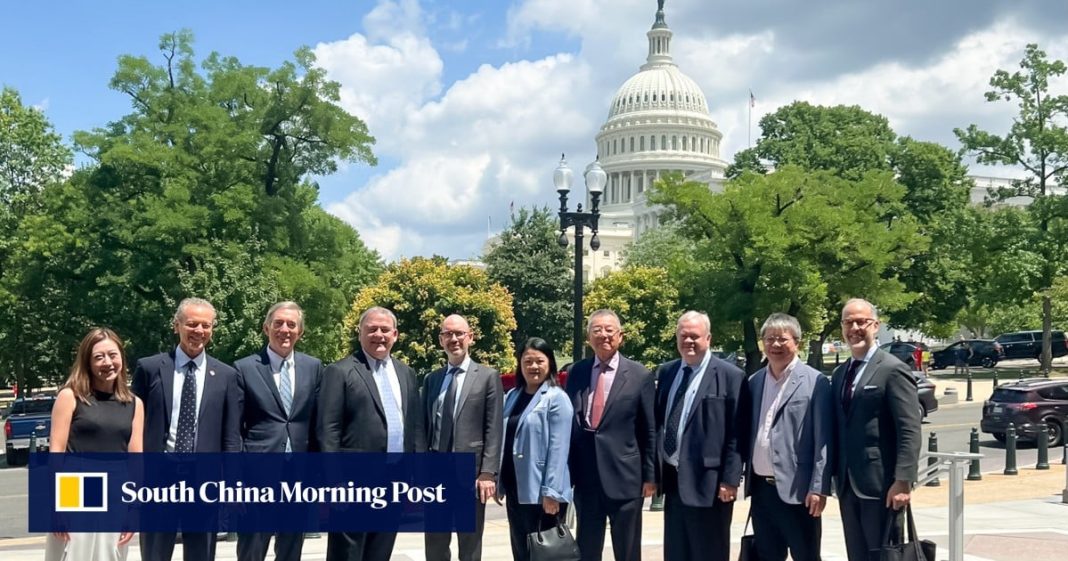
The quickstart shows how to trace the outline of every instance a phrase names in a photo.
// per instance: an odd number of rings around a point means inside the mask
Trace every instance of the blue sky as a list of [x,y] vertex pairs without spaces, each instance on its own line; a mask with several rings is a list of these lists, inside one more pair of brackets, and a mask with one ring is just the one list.
[[[216,50],[250,64],[276,66],[304,44],[313,48],[331,77],[342,84],[344,107],[369,123],[380,162],[378,167],[346,166],[338,175],[319,179],[323,206],[359,229],[364,240],[388,258],[434,253],[456,258],[478,257],[490,226],[496,231],[507,219],[509,205],[553,204],[551,174],[562,151],[578,170],[594,157],[594,138],[616,88],[644,62],[647,32],[656,9],[656,0],[439,0],[152,2],[115,1],[63,2],[8,2],[0,26],[0,83],[19,89],[24,101],[42,108],[63,136],[115,120],[130,109],[126,99],[106,87],[120,54],[138,54],[156,60],[159,35],[185,27],[195,32],[198,57]],[[1062,0],[1003,2],[995,0],[907,0],[869,3],[846,0],[666,0],[667,21],[676,35],[671,47],[679,67],[702,87],[724,138],[724,159],[745,146],[748,90],[753,89],[758,101],[752,120],[798,98],[821,104],[855,104],[888,117],[897,132],[958,147],[951,128],[976,123],[999,132],[1008,127],[1012,106],[985,103],[981,96],[994,69],[1016,67],[1026,42],[1038,42],[1053,58],[1068,59],[1068,4]]]

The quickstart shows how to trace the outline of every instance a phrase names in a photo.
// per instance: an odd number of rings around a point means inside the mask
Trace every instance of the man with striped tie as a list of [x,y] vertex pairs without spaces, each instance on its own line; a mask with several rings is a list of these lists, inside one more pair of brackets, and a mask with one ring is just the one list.
[[[304,332],[304,312],[296,302],[284,301],[273,305],[267,313],[263,328],[269,342],[263,349],[236,362],[237,380],[243,399],[241,430],[244,452],[307,452],[317,450],[315,427],[317,398],[321,383],[323,367],[319,359],[296,351],[295,347]],[[238,536],[237,552],[239,561],[264,561],[272,533],[249,533]],[[303,533],[275,533],[274,553],[277,561],[295,561],[301,558]]]
[[[359,323],[359,349],[324,370],[320,394],[318,432],[321,451],[381,452],[398,453],[424,452],[426,448],[424,415],[420,400],[420,390],[415,372],[404,363],[390,357],[390,352],[398,336],[396,317],[389,309],[375,306],[362,313]],[[327,561],[355,560],[366,561],[389,561],[396,537],[396,532],[331,532],[328,539]]]

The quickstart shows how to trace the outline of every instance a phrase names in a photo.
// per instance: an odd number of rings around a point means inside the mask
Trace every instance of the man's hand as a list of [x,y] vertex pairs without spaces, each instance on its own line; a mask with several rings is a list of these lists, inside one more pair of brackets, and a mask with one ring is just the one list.
[[642,485],[642,496],[646,498],[651,497],[655,495],[657,490],[657,484],[650,482],[644,482]]
[[816,517],[820,517],[826,505],[826,497],[817,493],[810,493],[806,496],[804,504],[809,510],[810,516]]
[[895,480],[887,492],[886,501],[886,507],[896,510],[900,510],[908,505],[910,501],[911,487],[908,481]]
[[721,483],[719,486],[718,497],[721,502],[731,502],[735,500],[737,496],[737,487]]
[[124,531],[120,533],[120,536],[116,544],[121,547],[127,545],[133,538],[135,534],[134,532]]
[[484,504],[496,496],[496,492],[495,477],[489,473],[481,473],[476,480],[476,493],[480,501]]
[[543,509],[546,514],[552,515],[556,515],[560,510],[558,501],[549,497],[543,497],[542,500]]

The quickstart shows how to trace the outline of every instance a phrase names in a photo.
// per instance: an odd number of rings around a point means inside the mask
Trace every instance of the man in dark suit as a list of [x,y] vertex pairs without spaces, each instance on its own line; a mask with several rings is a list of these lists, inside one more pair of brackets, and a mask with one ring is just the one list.
[[[405,364],[389,356],[398,335],[396,317],[389,309],[373,307],[362,313],[359,323],[359,350],[324,369],[319,399],[319,444],[322,452],[348,451],[353,452],[408,453],[426,451],[424,415],[416,373]],[[328,538],[327,561],[389,561],[397,532],[331,532]]]
[[[243,407],[241,430],[244,452],[307,452],[316,450],[315,437],[316,408],[323,367],[320,360],[294,350],[304,331],[303,311],[296,302],[286,301],[272,305],[262,326],[269,342],[262,350],[236,362],[238,387],[242,391]],[[238,536],[237,554],[240,561],[264,561],[272,533],[243,533]],[[303,533],[275,533],[275,559],[297,561],[301,557]]]
[[830,445],[833,438],[833,411],[830,382],[822,373],[798,360],[798,345],[802,337],[798,319],[786,314],[776,313],[768,317],[760,330],[768,365],[749,377],[746,407],[749,421],[745,491],[751,498],[751,513],[758,556],[761,561],[786,561],[787,550],[794,561],[820,561],[821,515],[830,492],[833,461]]
[[[459,561],[477,561],[481,559],[485,504],[496,495],[496,475],[499,468],[503,430],[503,388],[498,371],[473,361],[469,355],[469,348],[473,341],[471,329],[465,317],[450,314],[441,324],[439,341],[447,356],[446,366],[433,372],[424,379],[423,394],[429,450],[433,452],[473,453],[475,457],[477,495],[475,529],[474,533],[457,533]],[[425,538],[425,551],[427,561],[448,561],[451,556],[450,547],[451,533],[426,533]]]
[[689,561],[695,559],[727,561],[730,549],[730,527],[734,504],[742,473],[742,462],[740,428],[745,424],[740,415],[745,376],[739,368],[713,356],[709,350],[711,345],[710,322],[707,315],[689,310],[678,319],[676,334],[677,345],[681,358],[661,365],[655,371],[658,381],[655,411],[657,424],[661,490],[665,494],[664,561]]
[[624,338],[619,317],[612,310],[597,310],[590,315],[587,328],[588,342],[596,356],[574,364],[569,371],[566,389],[575,412],[569,458],[578,526],[577,541],[583,561],[601,561],[604,544],[606,520],[610,521],[613,551],[616,561],[638,561],[641,553],[641,516],[643,499],[653,495],[656,489],[655,474],[656,424],[653,411],[655,392],[654,379],[646,367],[623,356],[618,352]]
[[915,382],[906,364],[877,347],[876,336],[880,324],[875,306],[863,299],[850,299],[842,309],[842,332],[851,350],[852,358],[833,372],[832,394],[835,405],[837,458],[836,489],[840,505],[849,561],[867,561],[870,550],[880,546],[889,508],[902,509],[909,503],[912,485],[916,480],[922,435],[920,409]]
[[[211,338],[216,319],[215,308],[204,299],[186,298],[179,305],[173,320],[174,331],[180,336],[177,349],[138,360],[132,380],[132,390],[144,403],[145,411],[144,434],[144,452],[202,453],[241,451],[240,416],[242,407],[235,369],[207,355],[205,349]],[[182,532],[183,558],[187,561],[214,560],[215,548],[215,533]],[[140,540],[141,557],[155,561],[171,559],[176,539],[175,533],[142,533]]]

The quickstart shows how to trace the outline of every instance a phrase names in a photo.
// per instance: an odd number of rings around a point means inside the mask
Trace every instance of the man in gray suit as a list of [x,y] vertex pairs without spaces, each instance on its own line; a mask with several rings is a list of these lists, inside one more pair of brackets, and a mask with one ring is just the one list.
[[909,504],[912,486],[916,479],[922,435],[920,409],[915,382],[906,364],[877,347],[876,336],[880,324],[875,306],[865,300],[857,298],[847,301],[842,311],[842,332],[851,349],[852,358],[834,371],[832,382],[832,400],[835,404],[836,432],[836,490],[839,500],[849,561],[868,561],[870,549],[879,548],[890,508],[900,510]]
[[798,344],[802,336],[798,319],[781,312],[768,317],[760,330],[768,365],[749,377],[749,440],[745,492],[751,499],[751,513],[760,561],[785,561],[788,549],[793,561],[818,561],[820,557],[821,525],[820,517],[831,489],[833,418],[830,382],[823,374],[798,360]]
[[[456,314],[446,317],[440,328],[439,341],[447,356],[447,365],[426,376],[422,389],[429,447],[430,452],[474,453],[476,468],[476,491],[479,500],[475,509],[475,532],[456,534],[460,561],[477,561],[481,559],[485,505],[496,493],[496,476],[500,460],[503,417],[503,388],[498,371],[473,361],[468,352],[473,339],[471,328],[465,318]],[[451,556],[450,547],[451,533],[426,533],[425,538],[425,551],[427,561],[448,561]]]
[[[247,452],[306,452],[316,450],[315,431],[316,407],[323,367],[320,360],[294,350],[304,331],[303,309],[295,302],[285,301],[273,305],[267,313],[262,329],[268,338],[268,344],[258,352],[237,361],[238,385],[243,397],[241,432],[243,443],[242,449]],[[265,560],[272,533],[243,533],[238,536],[237,554],[240,561],[261,561]],[[277,533],[275,537],[274,551],[277,560],[299,560],[302,554],[303,533]]]

